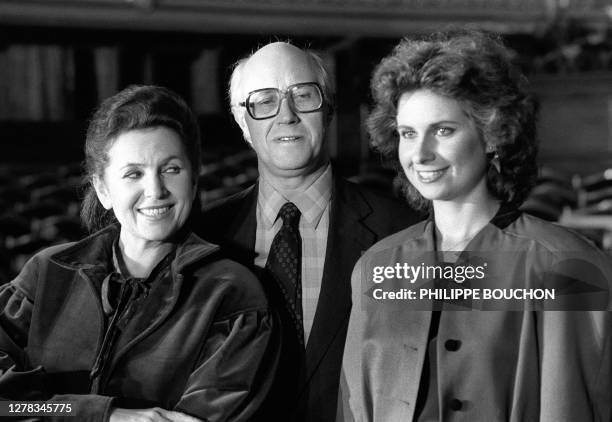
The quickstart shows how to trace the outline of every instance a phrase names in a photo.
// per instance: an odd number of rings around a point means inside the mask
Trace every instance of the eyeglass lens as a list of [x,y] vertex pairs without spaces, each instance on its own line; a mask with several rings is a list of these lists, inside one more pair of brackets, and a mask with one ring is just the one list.
[[[280,109],[280,104],[284,95],[277,88],[269,88],[250,93],[247,103],[250,113],[255,118],[262,118],[271,117],[277,114]],[[290,101],[297,112],[309,112],[314,111],[320,108],[322,104],[322,98],[321,93],[317,85],[311,84],[300,84],[289,88],[288,93],[290,97]]]

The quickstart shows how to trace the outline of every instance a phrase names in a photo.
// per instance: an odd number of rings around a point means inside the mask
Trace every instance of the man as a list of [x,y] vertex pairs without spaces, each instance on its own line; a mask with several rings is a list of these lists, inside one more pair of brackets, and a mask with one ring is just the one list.
[[[351,303],[350,274],[361,253],[378,240],[417,221],[416,215],[407,207],[343,180],[333,174],[326,149],[325,134],[333,113],[334,94],[329,75],[319,57],[287,43],[276,42],[267,45],[237,64],[230,82],[230,96],[232,112],[247,141],[257,154],[260,179],[255,186],[210,206],[204,213],[202,234],[206,238],[219,243],[242,262],[260,269],[260,278],[281,321],[282,348],[276,383],[259,420],[275,421],[334,421],[342,357]],[[286,223],[291,217],[299,227],[299,234]],[[294,275],[288,285],[282,274],[283,270]]]

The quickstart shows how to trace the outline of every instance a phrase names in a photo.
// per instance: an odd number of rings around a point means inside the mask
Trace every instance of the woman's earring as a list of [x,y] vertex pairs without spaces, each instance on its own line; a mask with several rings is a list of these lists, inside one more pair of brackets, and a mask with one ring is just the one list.
[[495,169],[498,173],[501,173],[501,169],[500,158],[498,153],[495,147],[489,146],[488,146],[486,150],[487,154],[492,156],[490,159],[490,163]]
[[491,165],[495,168],[498,173],[501,173],[501,167],[499,155],[497,151],[495,151],[493,156],[491,160]]

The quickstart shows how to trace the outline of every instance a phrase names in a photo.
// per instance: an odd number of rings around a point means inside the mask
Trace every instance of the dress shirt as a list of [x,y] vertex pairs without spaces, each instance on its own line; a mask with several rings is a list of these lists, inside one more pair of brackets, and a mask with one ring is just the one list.
[[260,178],[256,212],[256,219],[257,223],[255,249],[256,255],[254,263],[261,268],[265,267],[272,242],[276,234],[282,226],[282,219],[278,218],[278,213],[283,204],[287,202],[293,202],[301,212],[302,217],[299,223],[299,229],[302,240],[302,299],[305,345],[307,343],[314,319],[320,290],[326,251],[329,222],[329,214],[332,189],[332,167],[328,165],[324,172],[301,194],[295,197],[287,198],[277,190],[264,178]]

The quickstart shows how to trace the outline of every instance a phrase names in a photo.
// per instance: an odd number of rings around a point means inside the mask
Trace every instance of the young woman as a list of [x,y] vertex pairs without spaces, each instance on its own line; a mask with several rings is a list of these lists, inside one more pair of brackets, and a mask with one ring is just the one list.
[[[368,123],[373,144],[395,163],[409,203],[429,212],[431,218],[381,241],[364,254],[352,273],[353,305],[344,359],[343,420],[376,421],[610,421],[612,362],[609,282],[612,278],[612,259],[574,232],[521,213],[517,208],[528,193],[536,174],[535,104],[526,91],[524,78],[511,64],[508,52],[496,38],[475,32],[438,35],[424,40],[404,40],[377,67],[371,82],[375,106]],[[485,287],[520,293],[512,299],[484,300],[484,296],[457,299],[457,291],[484,292]],[[528,300],[530,290],[556,290],[558,301]],[[417,296],[384,296],[384,291],[401,292],[403,287]],[[404,266],[421,267],[421,276],[403,273]]]
[[188,223],[196,197],[200,160],[200,142],[197,121],[183,100],[167,89],[153,86],[131,86],[105,101],[95,113],[89,127],[85,146],[88,189],[83,202],[82,218],[93,234],[76,243],[51,247],[32,257],[14,281],[0,288],[0,350],[14,362],[0,378],[0,397],[12,400],[47,400],[69,404],[75,420],[124,421],[247,421],[266,394],[275,364],[276,348],[269,343],[272,322],[264,294],[254,276],[242,266],[221,256],[217,247],[191,234]]

